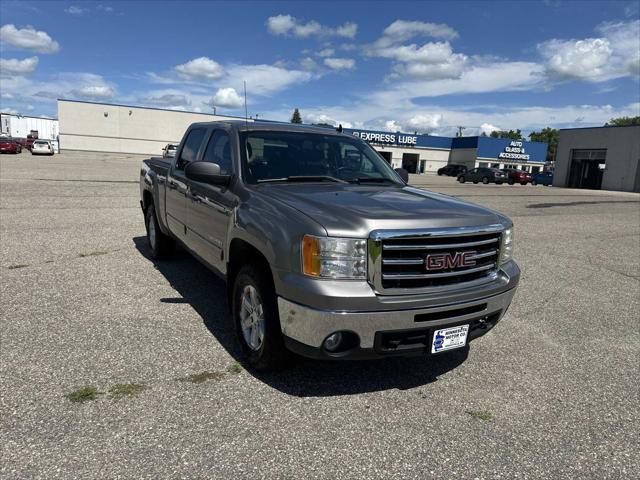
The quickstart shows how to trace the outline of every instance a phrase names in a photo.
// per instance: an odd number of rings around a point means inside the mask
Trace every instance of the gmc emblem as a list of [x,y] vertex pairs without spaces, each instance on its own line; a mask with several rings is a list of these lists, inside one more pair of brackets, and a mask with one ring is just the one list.
[[475,251],[468,251],[464,252],[456,252],[455,254],[445,253],[431,254],[427,255],[425,263],[427,271],[432,271],[476,266],[476,262],[474,258],[477,252]]

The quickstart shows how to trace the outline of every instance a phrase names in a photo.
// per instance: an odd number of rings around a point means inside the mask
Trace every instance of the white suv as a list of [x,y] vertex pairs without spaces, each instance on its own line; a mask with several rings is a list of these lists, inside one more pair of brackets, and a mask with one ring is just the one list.
[[54,155],[54,149],[50,141],[43,140],[36,140],[33,144],[31,150],[32,155]]

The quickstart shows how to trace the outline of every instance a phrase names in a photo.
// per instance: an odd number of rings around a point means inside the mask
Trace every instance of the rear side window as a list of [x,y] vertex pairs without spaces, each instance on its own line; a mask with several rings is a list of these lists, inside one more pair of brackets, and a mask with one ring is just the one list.
[[207,147],[203,159],[203,161],[219,164],[221,171],[219,172],[223,175],[230,175],[232,172],[230,144],[230,140],[229,135],[224,131],[218,130],[213,133]]
[[176,169],[183,171],[186,165],[196,160],[196,157],[203,140],[205,132],[205,129],[192,129],[189,133],[185,141],[184,146],[181,152],[180,157],[176,162]]

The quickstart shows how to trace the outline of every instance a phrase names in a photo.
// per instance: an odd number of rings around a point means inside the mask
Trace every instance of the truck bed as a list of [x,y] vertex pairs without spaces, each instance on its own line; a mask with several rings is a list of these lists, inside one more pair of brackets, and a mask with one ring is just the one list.
[[158,173],[162,175],[166,175],[170,167],[172,159],[171,158],[157,157],[152,157],[143,161],[146,164],[153,170]]

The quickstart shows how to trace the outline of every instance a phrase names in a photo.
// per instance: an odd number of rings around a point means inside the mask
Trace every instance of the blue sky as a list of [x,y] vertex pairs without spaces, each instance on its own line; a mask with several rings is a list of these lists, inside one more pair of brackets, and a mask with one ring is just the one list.
[[56,116],[56,97],[195,111],[243,115],[242,84],[247,81],[249,115],[285,121],[298,106],[305,122],[341,123],[346,126],[450,135],[458,125],[466,126],[465,135],[496,129],[520,128],[526,132],[548,126],[560,127],[600,125],[613,116],[640,115],[640,2],[570,2],[550,0],[541,2],[155,2],[2,2],[0,6],[1,110],[32,115]]

